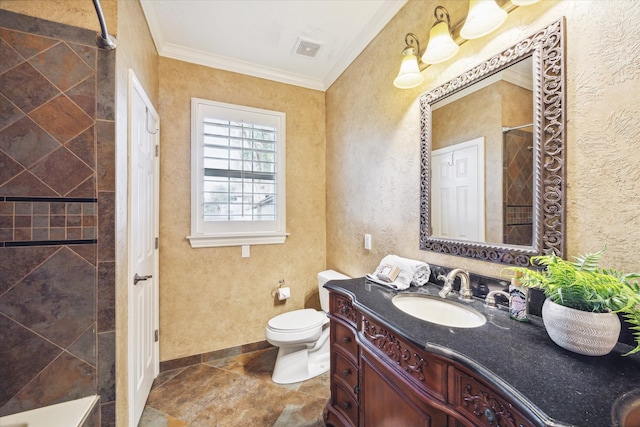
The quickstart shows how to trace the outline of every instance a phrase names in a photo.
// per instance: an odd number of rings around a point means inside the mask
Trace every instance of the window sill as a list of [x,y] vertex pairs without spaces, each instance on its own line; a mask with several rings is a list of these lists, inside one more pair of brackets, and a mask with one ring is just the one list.
[[192,248],[217,247],[251,245],[270,244],[281,244],[285,242],[288,233],[271,233],[267,234],[237,235],[215,235],[187,236],[188,239]]

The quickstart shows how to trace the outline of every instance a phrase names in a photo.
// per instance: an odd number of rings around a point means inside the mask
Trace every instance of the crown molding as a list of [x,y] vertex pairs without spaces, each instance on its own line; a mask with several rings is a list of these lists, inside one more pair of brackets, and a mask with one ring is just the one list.
[[386,1],[376,13],[373,18],[340,58],[335,63],[322,79],[312,78],[307,76],[232,58],[213,54],[167,42],[164,37],[155,8],[154,0],[140,0],[153,40],[159,55],[165,57],[223,70],[247,75],[316,90],[326,91],[406,3],[409,0],[398,0]]

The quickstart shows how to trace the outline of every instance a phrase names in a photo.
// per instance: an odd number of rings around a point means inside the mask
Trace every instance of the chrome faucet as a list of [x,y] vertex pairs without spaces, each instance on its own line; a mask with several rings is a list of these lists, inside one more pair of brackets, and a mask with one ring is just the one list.
[[444,282],[442,290],[438,293],[440,297],[444,298],[450,293],[453,288],[453,284],[457,276],[460,276],[461,281],[460,294],[460,298],[464,300],[471,300],[473,296],[473,290],[471,289],[470,282],[469,274],[467,271],[460,269],[454,269],[449,272],[447,276],[439,275],[437,280],[443,280]]

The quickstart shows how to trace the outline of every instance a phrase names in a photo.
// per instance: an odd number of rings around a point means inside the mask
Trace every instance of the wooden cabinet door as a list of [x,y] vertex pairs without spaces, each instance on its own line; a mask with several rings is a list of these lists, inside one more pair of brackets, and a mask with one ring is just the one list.
[[361,351],[360,368],[361,379],[360,390],[360,407],[361,411],[360,426],[393,427],[403,426],[418,427],[439,427],[446,426],[448,422],[446,414],[422,401],[416,398],[415,390],[412,390],[384,364],[369,356],[366,352]]

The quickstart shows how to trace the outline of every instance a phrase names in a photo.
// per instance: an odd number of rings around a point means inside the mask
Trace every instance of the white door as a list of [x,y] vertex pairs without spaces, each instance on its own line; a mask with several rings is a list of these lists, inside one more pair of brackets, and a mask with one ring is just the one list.
[[431,196],[431,208],[432,236],[477,241],[484,241],[485,236],[484,217],[485,204],[484,183],[484,138],[479,138],[437,150],[433,150],[431,158],[432,171]]
[[158,195],[159,183],[158,171],[159,117],[131,69],[129,75],[129,144],[130,152],[129,175],[129,265],[130,281],[128,286],[129,318],[128,328],[129,426],[136,426],[139,421],[153,381],[159,371],[159,347],[157,339],[158,319],[158,250],[157,246],[158,226]]

